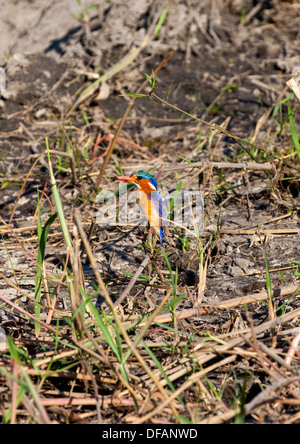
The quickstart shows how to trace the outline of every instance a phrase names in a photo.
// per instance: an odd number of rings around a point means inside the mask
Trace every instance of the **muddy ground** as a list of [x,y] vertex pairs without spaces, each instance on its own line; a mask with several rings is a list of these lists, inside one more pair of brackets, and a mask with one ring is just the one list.
[[[0,95],[0,211],[3,240],[0,252],[0,270],[9,280],[18,272],[24,279],[20,285],[23,290],[32,289],[34,284],[25,280],[26,273],[33,275],[35,266],[36,230],[25,228],[36,224],[37,190],[44,190],[44,221],[53,205],[46,156],[38,157],[45,149],[45,137],[49,138],[51,148],[61,151],[76,149],[77,181],[74,185],[68,160],[61,158],[55,163],[56,178],[61,191],[66,218],[71,221],[74,207],[80,208],[87,232],[99,208],[90,198],[113,136],[130,100],[126,93],[136,92],[145,79],[145,72],[150,75],[171,51],[176,50],[159,72],[155,94],[167,101],[180,109],[179,111],[154,99],[138,98],[124,125],[101,182],[101,191],[116,190],[118,185],[112,180],[117,174],[152,169],[164,189],[175,190],[179,182],[195,177],[187,186],[204,193],[205,225],[201,238],[207,270],[202,303],[208,304],[264,291],[266,287],[266,260],[268,264],[273,289],[281,289],[299,283],[296,264],[299,259],[299,161],[290,129],[287,104],[293,111],[296,131],[300,134],[299,104],[285,83],[300,64],[300,3],[296,1],[215,0],[125,1],[95,1],[96,7],[85,10],[91,3],[83,0],[81,9],[75,0],[46,1],[1,2],[0,32],[1,36],[0,60],[6,74],[6,86]],[[111,295],[117,298],[128,282],[128,273],[134,273],[146,254],[141,247],[142,228],[96,226],[90,240],[99,269],[106,280]],[[171,228],[163,244],[173,271],[178,270],[179,293],[186,295],[181,308],[191,307],[199,290],[199,253],[195,237],[184,238],[184,230]],[[236,310],[234,322],[230,312],[187,320],[186,330],[194,332],[200,326],[216,333],[247,324],[245,310]],[[144,272],[153,286],[135,285],[129,294],[140,311],[161,300],[166,291],[157,274],[147,268]],[[63,262],[65,248],[57,225],[47,247],[46,264],[53,274]],[[187,162],[250,162],[273,165],[272,169],[244,170],[240,168],[207,167],[197,176],[197,169],[186,169]],[[257,325],[269,316],[268,305],[251,305],[251,313]],[[139,49],[128,65],[122,65],[116,74],[110,71],[128,54],[132,55],[134,48]],[[277,413],[269,421],[278,422],[287,415],[296,413],[296,406]],[[1,293],[11,298],[16,296],[13,288],[1,279]],[[86,96],[79,95],[103,74],[108,76]],[[288,311],[299,307],[299,296],[295,295],[284,309]],[[157,33],[155,27],[166,6],[167,18]],[[166,262],[158,259],[159,277],[167,274]],[[88,259],[83,254],[85,275],[92,275]],[[227,134],[211,127],[222,124]],[[289,328],[299,327],[299,319],[294,319]],[[9,314],[4,309],[1,320],[6,322]],[[198,122],[180,110],[203,120]],[[10,233],[7,224],[20,234]],[[183,165],[179,170],[171,169],[176,165]],[[148,83],[143,92],[151,91]],[[279,306],[287,300],[279,298]],[[35,160],[35,167],[26,178]],[[287,98],[285,104],[275,107]]]

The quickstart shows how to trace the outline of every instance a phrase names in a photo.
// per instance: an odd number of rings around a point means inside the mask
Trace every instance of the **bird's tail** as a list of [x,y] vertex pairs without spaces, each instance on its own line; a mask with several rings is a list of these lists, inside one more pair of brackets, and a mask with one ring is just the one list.
[[163,242],[163,229],[161,226],[159,229],[160,240],[160,244],[164,243]]
[[[161,245],[163,242],[163,228],[161,227],[154,227],[154,229],[156,233],[156,234],[159,238],[160,242]],[[152,230],[152,227],[149,229]]]

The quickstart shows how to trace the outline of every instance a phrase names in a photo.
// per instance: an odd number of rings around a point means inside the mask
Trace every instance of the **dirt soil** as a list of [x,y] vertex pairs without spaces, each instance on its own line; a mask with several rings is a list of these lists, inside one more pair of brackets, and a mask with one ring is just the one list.
[[[40,156],[46,148],[46,136],[52,150],[74,152],[77,179],[72,174],[69,158],[53,156],[53,163],[66,217],[73,237],[72,215],[75,207],[79,207],[97,264],[111,296],[117,299],[145,257],[141,241],[145,229],[120,226],[90,226],[100,207],[92,198],[94,187],[115,133],[131,99],[125,94],[136,92],[145,79],[144,73],[151,74],[171,51],[175,51],[159,72],[155,94],[179,109],[163,104],[156,97],[137,98],[125,122],[108,163],[100,187],[101,191],[116,191],[119,184],[112,179],[119,174],[151,169],[165,190],[174,191],[182,179],[185,189],[201,191],[204,195],[205,223],[201,235],[202,259],[195,236],[187,237],[184,229],[171,227],[165,237],[163,246],[174,274],[178,273],[177,296],[182,295],[180,310],[190,308],[197,302],[208,306],[238,297],[260,295],[267,290],[268,268],[273,291],[277,289],[276,305],[286,314],[300,308],[298,292],[283,296],[283,289],[298,285],[299,241],[299,161],[289,113],[292,109],[296,133],[300,134],[299,103],[285,83],[300,66],[300,1],[257,0],[177,0],[81,1],[82,7],[74,0],[0,1],[0,66],[5,69],[6,83],[0,97],[0,228],[2,235],[0,254],[0,293],[13,301],[34,290],[37,250],[36,217],[39,189],[44,211],[42,220],[46,221],[54,207],[46,155]],[[265,299],[264,303],[250,304],[248,309],[230,306],[221,312],[210,311],[206,316],[194,316],[183,321],[182,328],[190,334],[199,335],[200,330],[217,335],[248,327],[250,317],[256,327],[270,317],[270,307]],[[126,298],[130,310],[147,311],[161,301],[170,286],[170,278],[165,260],[159,256],[154,264],[141,271],[146,281],[137,281]],[[251,422],[299,422],[299,386],[297,403],[268,405],[259,414],[246,417]],[[46,251],[46,268],[53,276],[63,268],[66,252],[58,221],[51,229]],[[247,387],[247,403],[259,392],[257,387],[273,379],[267,372],[260,379],[254,360],[249,369],[253,372]],[[6,306],[0,306],[0,326],[16,329],[19,317]],[[83,250],[82,264],[89,292],[93,292],[93,270]],[[251,162],[262,166],[255,169],[229,166],[223,162]],[[235,376],[241,384],[246,365],[242,360],[235,367]],[[278,351],[283,354],[292,340],[293,336],[278,342]],[[153,331],[147,339],[162,341],[168,334]],[[291,331],[299,326],[299,316],[283,326]],[[154,28],[167,6],[167,16],[158,32]],[[32,302],[25,298],[20,301],[24,309],[32,312]],[[105,421],[118,422],[116,412],[104,415]],[[68,310],[63,298],[65,287],[58,301],[58,308]],[[227,389],[222,401],[229,406],[232,395]],[[191,163],[207,162],[206,167],[186,168]],[[98,79],[98,83],[88,95],[82,92]],[[210,414],[204,410],[193,418],[205,419]],[[221,375],[213,374],[210,379],[218,386]],[[93,299],[98,306],[105,304],[99,296]],[[149,82],[142,92],[150,93]],[[299,354],[295,366],[299,373]],[[235,387],[232,375],[230,387]],[[27,331],[28,339],[34,333]]]

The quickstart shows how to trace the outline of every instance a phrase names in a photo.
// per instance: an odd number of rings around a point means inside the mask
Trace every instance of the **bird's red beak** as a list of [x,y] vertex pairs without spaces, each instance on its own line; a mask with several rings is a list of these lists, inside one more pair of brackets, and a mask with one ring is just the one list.
[[117,176],[117,180],[129,182],[134,182],[134,178],[133,180],[130,176]]

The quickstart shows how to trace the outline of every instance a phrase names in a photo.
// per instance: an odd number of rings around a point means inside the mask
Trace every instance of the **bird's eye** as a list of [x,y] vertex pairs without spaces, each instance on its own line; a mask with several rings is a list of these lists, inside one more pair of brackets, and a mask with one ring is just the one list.
[[142,178],[142,176],[138,175],[137,178],[137,180],[141,180]]

